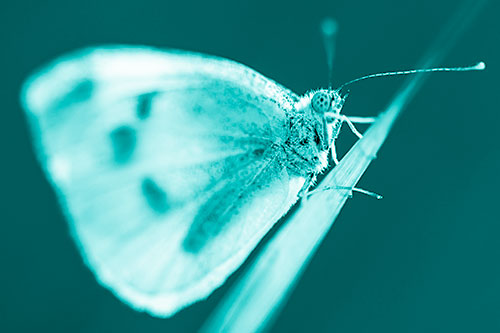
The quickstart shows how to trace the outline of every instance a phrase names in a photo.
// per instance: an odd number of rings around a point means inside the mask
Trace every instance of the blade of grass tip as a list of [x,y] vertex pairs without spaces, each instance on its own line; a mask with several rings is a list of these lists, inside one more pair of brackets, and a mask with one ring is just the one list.
[[[270,324],[277,314],[321,242],[335,220],[350,194],[349,190],[334,189],[317,193],[301,204],[299,208],[266,245],[240,278],[234,285],[202,328],[201,332],[259,332],[269,328]],[[416,75],[410,78],[373,125],[368,129],[363,138],[354,145],[341,161],[324,179],[318,187],[330,186],[354,187],[384,142],[394,122],[424,81],[425,75]],[[435,66],[451,48],[461,34],[487,1],[465,1],[422,60],[423,68]]]

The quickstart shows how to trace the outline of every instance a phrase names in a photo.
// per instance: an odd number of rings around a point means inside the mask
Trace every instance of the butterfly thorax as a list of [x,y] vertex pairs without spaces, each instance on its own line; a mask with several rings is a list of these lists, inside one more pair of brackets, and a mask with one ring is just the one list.
[[282,145],[286,155],[286,166],[289,172],[305,177],[314,174],[321,172],[328,164],[329,137],[326,125],[322,119],[305,109],[294,112],[289,116],[289,131],[287,140]]

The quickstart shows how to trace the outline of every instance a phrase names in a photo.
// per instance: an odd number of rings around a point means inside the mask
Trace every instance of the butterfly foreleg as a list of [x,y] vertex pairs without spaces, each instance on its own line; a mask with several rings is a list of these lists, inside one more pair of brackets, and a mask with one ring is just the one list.
[[375,117],[363,117],[351,116],[347,116],[345,117],[353,123],[367,124],[375,122],[377,118]]
[[344,115],[335,113],[328,113],[327,116],[340,120],[343,124],[343,122],[347,123],[352,132],[360,139],[364,136],[357,130],[357,129],[354,124],[355,123],[372,123],[377,119],[373,117],[348,117]]

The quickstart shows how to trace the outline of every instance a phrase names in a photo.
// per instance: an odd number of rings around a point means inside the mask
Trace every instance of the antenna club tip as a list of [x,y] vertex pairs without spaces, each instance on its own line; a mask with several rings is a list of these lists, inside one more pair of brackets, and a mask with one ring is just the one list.
[[483,70],[486,69],[486,65],[485,62],[481,61],[482,62],[478,62],[475,67],[475,69],[479,70]]
[[331,36],[336,34],[338,30],[338,25],[337,21],[330,17],[327,17],[323,19],[321,23],[321,27],[322,33],[326,36]]

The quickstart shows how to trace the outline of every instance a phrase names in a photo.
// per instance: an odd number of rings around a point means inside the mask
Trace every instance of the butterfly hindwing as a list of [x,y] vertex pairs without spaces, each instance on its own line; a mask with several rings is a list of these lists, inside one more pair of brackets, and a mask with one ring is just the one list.
[[304,179],[287,174],[283,161],[286,157],[275,145],[287,136],[287,115],[297,98],[293,93],[246,67],[230,61],[196,54],[139,47],[109,47],[88,49],[58,60],[28,81],[23,94],[23,101],[31,121],[40,161],[56,190],[84,259],[100,281],[128,303],[156,315],[169,316],[191,303],[207,296],[237,268],[269,229],[295,201]]

